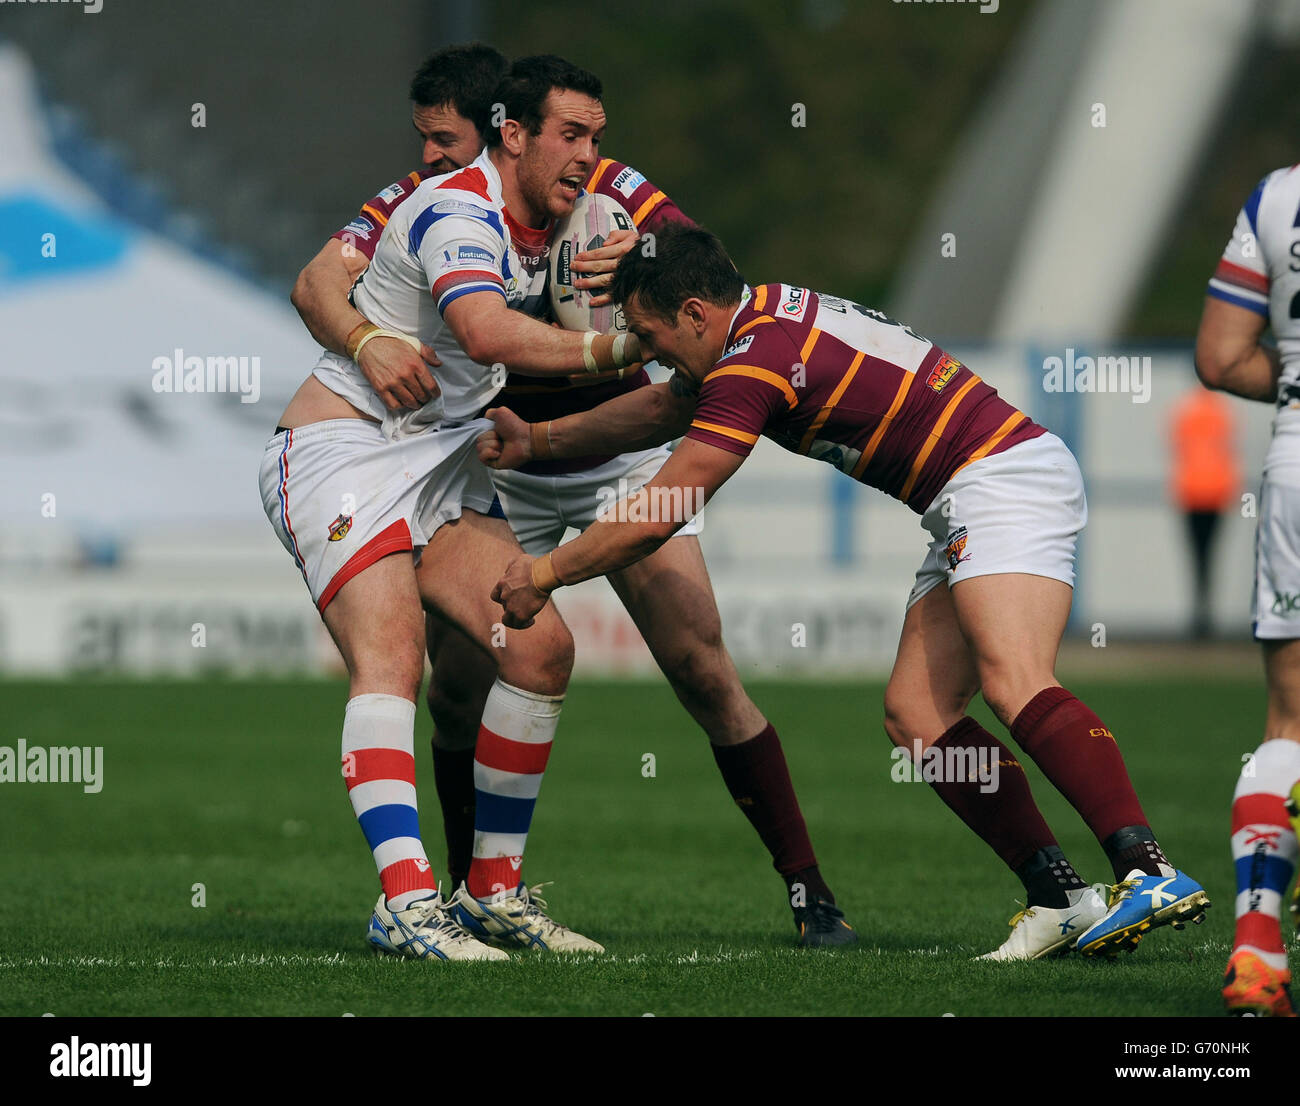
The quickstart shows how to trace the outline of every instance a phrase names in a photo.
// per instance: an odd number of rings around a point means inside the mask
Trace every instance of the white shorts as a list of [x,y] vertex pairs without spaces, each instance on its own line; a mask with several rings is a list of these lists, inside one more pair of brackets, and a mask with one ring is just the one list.
[[[671,450],[666,446],[624,454],[591,469],[561,475],[540,475],[509,471],[493,471],[492,476],[505,516],[522,548],[530,555],[539,556],[557,548],[569,526],[585,530],[611,501],[636,491],[653,478],[671,454]],[[677,531],[676,536],[699,534],[699,519],[692,519]]]
[[474,440],[493,424],[482,419],[389,442],[376,424],[360,419],[328,420],[273,435],[264,452],[259,479],[264,508],[277,535],[301,571],[319,611],[323,611],[345,582],[386,555],[411,549],[417,556],[441,524],[459,518],[464,508],[488,515],[495,497],[489,472],[477,459]]
[[1074,456],[1057,436],[1047,433],[965,466],[950,479],[926,510],[921,523],[933,538],[906,605],[910,607],[941,582],[951,586],[964,579],[992,574],[1023,573],[1057,579],[1073,586],[1076,539],[1087,520],[1087,506],[1081,474]]
[[1300,638],[1300,487],[1271,482],[1266,479],[1261,490],[1256,538],[1256,574],[1253,601],[1254,619],[1253,630],[1256,640],[1284,640]]

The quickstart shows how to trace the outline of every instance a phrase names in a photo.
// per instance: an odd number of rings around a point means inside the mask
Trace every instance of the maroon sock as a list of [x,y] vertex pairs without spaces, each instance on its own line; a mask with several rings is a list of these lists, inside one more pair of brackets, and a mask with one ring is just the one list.
[[436,788],[442,810],[445,835],[448,848],[448,867],[451,890],[447,893],[449,898],[468,876],[472,857],[474,833],[476,796],[474,778],[475,748],[459,749],[445,749],[432,744]]
[[711,745],[712,751],[730,794],[754,827],[773,858],[774,868],[789,882],[792,876],[804,884],[809,894],[834,900],[818,871],[816,859],[790,777],[779,738],[771,723],[754,738],[736,745]]
[[1100,842],[1107,842],[1118,830],[1149,827],[1112,733],[1092,711],[1062,686],[1044,688],[1022,709],[1010,728],[1014,739],[1081,816]]
[[1057,841],[1034,802],[1023,768],[1009,749],[971,717],[962,717],[931,746],[942,750],[975,749],[976,758],[996,755],[998,766],[997,787],[993,790],[983,790],[987,785],[978,780],[949,780],[943,772],[938,774],[944,778],[929,781],[941,800],[1016,873],[1041,850],[1056,847]]

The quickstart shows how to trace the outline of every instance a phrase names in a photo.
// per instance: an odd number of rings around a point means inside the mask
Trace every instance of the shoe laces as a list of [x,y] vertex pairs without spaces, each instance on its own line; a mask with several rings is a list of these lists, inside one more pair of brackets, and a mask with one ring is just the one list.
[[525,886],[519,896],[523,903],[522,916],[525,920],[541,927],[548,933],[568,933],[567,929],[549,917],[544,911],[549,907],[546,901],[540,894],[541,889],[551,885],[554,881],[546,881],[530,888]]
[[435,898],[424,900],[415,904],[410,909],[420,910],[420,916],[412,922],[407,923],[414,935],[428,934],[444,936],[451,939],[459,940],[472,937],[449,915],[440,895]]
[[1024,909],[1014,914],[1008,923],[1009,927],[1013,929],[1023,921],[1036,915],[1036,908],[1030,907],[1016,900]]
[[1109,887],[1108,907],[1111,908],[1132,897],[1138,883],[1137,879],[1125,879]]

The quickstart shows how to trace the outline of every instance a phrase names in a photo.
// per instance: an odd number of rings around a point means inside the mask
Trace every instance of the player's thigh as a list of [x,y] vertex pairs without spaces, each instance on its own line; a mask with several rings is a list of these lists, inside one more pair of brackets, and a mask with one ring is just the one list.
[[1023,573],[1005,573],[970,577],[953,585],[950,590],[958,624],[973,656],[985,700],[1002,721],[1008,722],[1044,687],[1055,685],[1055,663],[1068,618],[1073,588],[1060,580]]
[[1264,739],[1287,739],[1300,741],[1300,639],[1287,640],[1269,640],[1262,642],[1264,655],[1268,694],[1268,709]]
[[353,693],[390,693],[414,700],[423,674],[424,624],[411,553],[401,552],[385,556],[344,582],[321,615],[346,664],[353,683]]
[[527,690],[545,691],[541,684],[565,683],[572,665],[573,639],[554,606],[549,601],[527,630],[506,630],[501,607],[489,595],[511,561],[523,553],[507,522],[467,510],[456,520],[440,526],[424,550],[416,575],[422,601],[484,650],[492,650],[502,678],[511,683],[532,684]]
[[672,660],[692,651],[723,651],[720,615],[698,539],[693,536],[673,537],[647,558],[608,576],[611,585],[628,611],[657,660]]
[[927,748],[962,717],[971,699],[979,690],[978,675],[971,652],[961,632],[949,588],[941,581],[910,605],[905,617],[897,654],[884,697],[886,729],[892,741],[905,746],[917,741]]
[[1047,433],[965,466],[947,484],[923,516],[923,524],[934,539],[926,566],[940,568],[947,580],[958,624],[973,655],[984,699],[1006,725],[1037,692],[1056,683],[1053,669],[1070,608],[1077,538],[1087,521],[1086,497],[1078,464],[1062,440]]

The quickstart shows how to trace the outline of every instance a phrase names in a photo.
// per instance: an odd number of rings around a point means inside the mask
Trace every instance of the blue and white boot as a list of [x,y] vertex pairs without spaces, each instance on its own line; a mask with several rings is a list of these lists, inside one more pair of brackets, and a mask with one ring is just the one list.
[[1211,905],[1208,896],[1201,886],[1180,870],[1170,875],[1149,875],[1133,869],[1126,878],[1110,889],[1110,906],[1106,915],[1079,936],[1075,946],[1083,955],[1112,957],[1123,951],[1132,951],[1148,932],[1165,924],[1180,930],[1188,921],[1198,924],[1204,920],[1206,909]]

